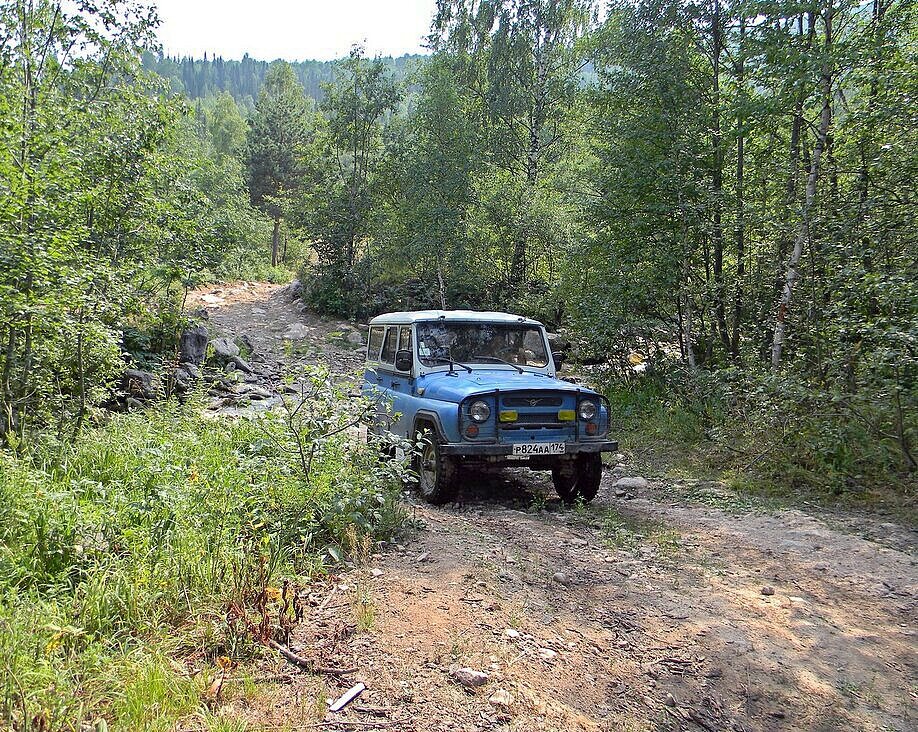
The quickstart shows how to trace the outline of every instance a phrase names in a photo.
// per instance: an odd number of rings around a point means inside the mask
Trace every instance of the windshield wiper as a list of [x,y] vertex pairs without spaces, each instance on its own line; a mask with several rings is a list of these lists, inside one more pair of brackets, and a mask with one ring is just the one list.
[[461,363],[450,358],[442,357],[431,357],[430,360],[446,363],[450,365],[451,372],[454,366],[459,366],[465,369],[470,373],[473,373],[473,369],[465,364]]
[[485,355],[475,355],[471,357],[476,360],[489,360],[498,362],[512,367],[517,370],[521,374],[525,373],[524,369],[517,364],[507,361],[498,357]]

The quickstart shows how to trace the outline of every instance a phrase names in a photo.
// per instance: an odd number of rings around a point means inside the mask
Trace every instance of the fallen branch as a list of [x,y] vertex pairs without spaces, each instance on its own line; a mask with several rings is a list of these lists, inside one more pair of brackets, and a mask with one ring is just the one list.
[[282,644],[269,638],[265,642],[266,645],[276,650],[289,662],[303,669],[312,673],[336,676],[341,676],[355,673],[359,669],[355,668],[347,668],[349,669],[321,666],[315,664],[310,660],[298,655]]

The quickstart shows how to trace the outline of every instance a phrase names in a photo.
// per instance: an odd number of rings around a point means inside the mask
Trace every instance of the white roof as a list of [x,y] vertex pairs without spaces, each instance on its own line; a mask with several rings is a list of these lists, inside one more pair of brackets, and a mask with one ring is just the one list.
[[422,310],[388,313],[377,316],[370,321],[370,325],[393,324],[405,324],[441,320],[456,322],[482,322],[523,323],[529,325],[542,325],[539,321],[513,314],[498,312],[483,312],[467,310]]

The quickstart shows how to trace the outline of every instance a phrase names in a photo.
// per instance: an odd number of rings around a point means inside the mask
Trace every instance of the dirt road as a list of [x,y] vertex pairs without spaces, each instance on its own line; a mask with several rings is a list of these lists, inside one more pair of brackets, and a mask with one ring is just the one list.
[[[913,730],[918,723],[916,531],[909,527],[861,518],[854,533],[843,519],[795,510],[770,513],[715,484],[660,479],[626,491],[613,486],[618,478],[634,474],[626,451],[606,474],[597,501],[583,508],[564,508],[553,496],[549,479],[519,471],[493,475],[463,474],[460,504],[439,510],[405,498],[422,528],[406,546],[376,547],[368,565],[310,589],[311,606],[296,632],[295,644],[335,666],[358,669],[341,680],[296,673],[289,667],[265,668],[254,689],[230,697],[218,714],[250,723],[253,728],[348,730]],[[257,285],[222,288],[207,305],[214,328],[233,336],[248,335],[268,377],[285,369],[294,349],[302,358],[326,361],[342,375],[359,366],[359,350],[341,340],[345,326],[305,315],[280,287]],[[340,714],[326,713],[325,698],[336,698],[358,680],[368,689]],[[464,675],[481,686],[460,684],[463,667],[486,675]],[[292,343],[283,333],[306,333]]]

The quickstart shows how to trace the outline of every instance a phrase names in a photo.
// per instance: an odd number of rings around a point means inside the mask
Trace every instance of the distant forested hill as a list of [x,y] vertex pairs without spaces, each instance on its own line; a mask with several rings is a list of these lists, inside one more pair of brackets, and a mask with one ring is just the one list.
[[[208,58],[207,54],[201,59],[170,57],[146,53],[143,59],[144,67],[170,79],[176,92],[183,92],[191,99],[203,98],[221,91],[228,91],[237,102],[248,108],[252,107],[271,62],[254,59],[246,55],[240,60],[226,60],[219,56]],[[323,98],[322,84],[334,81],[334,71],[337,61],[303,61],[290,64],[307,95],[319,101]],[[384,57],[380,59],[397,81],[405,78],[425,56],[415,54],[396,57]]]

